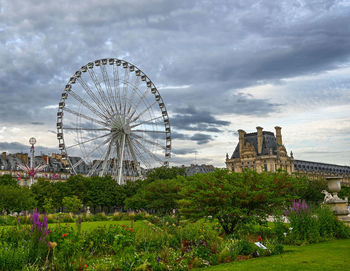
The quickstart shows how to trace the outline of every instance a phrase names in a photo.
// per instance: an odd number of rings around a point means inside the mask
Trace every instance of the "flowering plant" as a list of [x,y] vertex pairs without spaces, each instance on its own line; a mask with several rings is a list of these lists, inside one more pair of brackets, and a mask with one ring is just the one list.
[[31,216],[30,220],[32,223],[31,231],[34,236],[36,237],[38,242],[46,241],[47,237],[51,231],[50,227],[48,227],[47,218],[47,217],[48,216],[44,215],[41,222],[39,214],[36,208],[34,212]]
[[291,206],[288,207],[285,212],[285,215],[288,216],[292,215],[294,213],[301,214],[299,213],[305,212],[310,213],[310,209],[308,205],[307,205],[305,200],[303,199],[304,200],[298,199],[300,200],[294,200]]

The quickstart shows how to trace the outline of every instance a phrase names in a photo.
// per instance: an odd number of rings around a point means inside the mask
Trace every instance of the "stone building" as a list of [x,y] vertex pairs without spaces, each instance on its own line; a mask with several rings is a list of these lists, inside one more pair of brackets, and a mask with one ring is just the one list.
[[251,133],[247,133],[242,130],[238,130],[239,136],[239,141],[231,157],[226,154],[226,166],[229,171],[240,172],[245,168],[256,170],[257,172],[268,171],[275,171],[279,169],[285,170],[289,173],[295,173],[304,174],[313,177],[329,177],[333,176],[342,177],[342,184],[350,186],[350,167],[332,164],[299,160],[294,159],[292,152],[289,157],[286,150],[286,149],[283,145],[281,131],[281,127],[275,126],[275,134],[271,132],[265,131],[261,127],[257,127],[257,132]]
[[[38,178],[43,178],[48,179],[54,182],[61,181],[65,181],[70,175],[69,171],[66,168],[66,163],[60,155],[52,154],[52,156],[45,155],[35,156],[33,162],[33,166],[34,168],[40,165],[46,165],[46,167],[36,174],[34,181],[35,183]],[[29,185],[30,176],[19,167],[19,165],[30,165],[30,158],[27,153],[23,153],[7,154],[6,152],[2,152],[0,159],[0,175],[10,174],[12,177],[18,180],[19,185]]]
[[257,127],[257,132],[251,133],[247,133],[242,130],[238,130],[239,136],[239,141],[231,157],[226,154],[226,166],[229,171],[240,172],[246,168],[256,170],[257,172],[268,171],[274,171],[281,169],[290,173],[294,171],[294,159],[292,153],[289,157],[283,144],[281,132],[281,127],[275,126],[276,136],[271,132],[265,131],[264,132],[262,127]]

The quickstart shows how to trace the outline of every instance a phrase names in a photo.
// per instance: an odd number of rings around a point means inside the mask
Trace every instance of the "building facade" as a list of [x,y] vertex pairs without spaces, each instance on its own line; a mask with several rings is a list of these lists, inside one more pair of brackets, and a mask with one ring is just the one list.
[[298,173],[307,175],[324,177],[335,176],[343,177],[343,185],[350,185],[350,167],[338,165],[300,160],[295,160],[292,151],[289,156],[282,140],[281,127],[277,126],[275,128],[275,133],[264,131],[262,127],[257,127],[257,132],[251,133],[247,133],[242,130],[238,130],[239,138],[239,142],[230,158],[226,153],[226,166],[229,171],[234,172],[241,172],[245,169],[250,169],[255,170],[258,172],[269,171],[273,172],[280,169],[288,172],[289,173]]
[[[35,175],[34,183],[39,178],[43,178],[48,179],[54,182],[61,181],[65,181],[70,175],[69,170],[67,170],[67,164],[65,160],[58,154],[52,154],[51,156],[45,155],[35,156],[33,162],[33,166],[34,168],[40,165],[46,165],[46,167]],[[30,158],[27,153],[8,154],[5,152],[3,152],[0,157],[0,175],[4,175],[7,174],[12,176],[17,179],[18,183],[21,185],[30,185],[30,178],[29,174],[21,169],[19,165],[30,165]]]
[[226,166],[229,171],[238,172],[242,172],[244,168],[255,170],[258,172],[269,171],[274,171],[281,169],[290,173],[294,171],[294,159],[292,153],[289,157],[283,144],[281,132],[281,127],[275,126],[276,133],[276,137],[272,132],[264,131],[262,127],[257,127],[257,132],[251,133],[247,133],[242,130],[238,130],[239,138],[239,142],[230,158],[227,153],[226,156]]

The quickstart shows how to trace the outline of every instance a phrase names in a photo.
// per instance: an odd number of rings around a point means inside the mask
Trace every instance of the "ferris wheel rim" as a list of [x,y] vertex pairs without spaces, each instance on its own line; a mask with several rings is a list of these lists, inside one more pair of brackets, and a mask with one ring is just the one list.
[[[63,127],[64,111],[77,116],[82,117],[94,123],[99,124],[103,128],[89,129],[92,130],[109,131],[110,126],[109,119],[105,116],[107,115],[111,118],[110,112],[114,112],[115,114],[119,114],[118,110],[122,110],[115,104],[117,108],[113,108],[113,103],[116,98],[121,98],[114,96],[109,98],[105,96],[109,90],[106,84],[106,93],[100,86],[99,92],[101,89],[100,98],[105,102],[105,106],[100,105],[98,110],[85,102],[76,94],[72,91],[72,87],[76,82],[80,80],[83,73],[89,73],[90,77],[94,79],[93,68],[101,66],[101,72],[106,70],[102,67],[108,65],[113,65],[113,73],[114,71],[114,65],[121,66],[126,74],[135,73],[135,76],[140,78],[146,86],[146,90],[143,95],[151,93],[154,98],[154,103],[149,106],[152,110],[152,106],[157,104],[162,114],[154,119],[162,119],[162,123],[164,127],[165,143],[163,148],[164,152],[164,164],[168,165],[171,154],[171,130],[169,116],[164,101],[157,88],[150,78],[139,68],[135,65],[127,61],[116,58],[103,58],[88,63],[76,71],[66,84],[59,103],[57,114],[57,136],[59,143],[59,147],[63,159],[67,159],[72,173],[77,175],[76,164],[73,165],[67,150],[72,146],[65,145],[65,134],[64,130],[68,129],[77,130],[87,130],[87,128],[75,127]],[[71,109],[66,108],[66,101],[70,95],[91,111],[98,115],[101,119],[95,119],[81,114]],[[130,101],[128,114],[133,110],[130,115],[131,123],[135,124],[129,127],[135,128],[133,132],[153,132],[136,128],[138,126],[149,121],[153,121],[153,119],[137,123],[136,122],[143,113],[137,112],[138,104],[133,109]],[[126,79],[123,83],[123,92],[118,91],[119,95],[127,95],[125,85],[132,85]],[[123,109],[125,115],[127,99],[124,96],[123,101],[125,104]],[[127,140],[131,149],[130,137],[123,139],[124,144]],[[138,102],[142,102],[142,96],[138,98]],[[135,85],[132,94],[135,95]],[[80,163],[82,163],[83,157],[80,157]],[[106,107],[113,109],[109,112]],[[134,159],[135,154],[131,150]],[[139,144],[138,140],[134,139]],[[104,168],[107,166],[104,163]],[[96,81],[94,81],[96,86]],[[144,109],[148,110],[149,108]]]

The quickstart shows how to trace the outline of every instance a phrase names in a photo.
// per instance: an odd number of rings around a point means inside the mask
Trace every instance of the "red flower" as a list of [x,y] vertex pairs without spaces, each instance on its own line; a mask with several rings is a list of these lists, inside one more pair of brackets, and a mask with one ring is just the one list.
[[61,237],[66,237],[68,235],[65,233],[61,235],[63,236]]
[[131,228],[129,228],[129,231],[135,231]]
[[263,240],[259,235],[258,240],[259,241],[261,241],[262,243]]
[[87,268],[87,264],[86,263],[85,268]]

